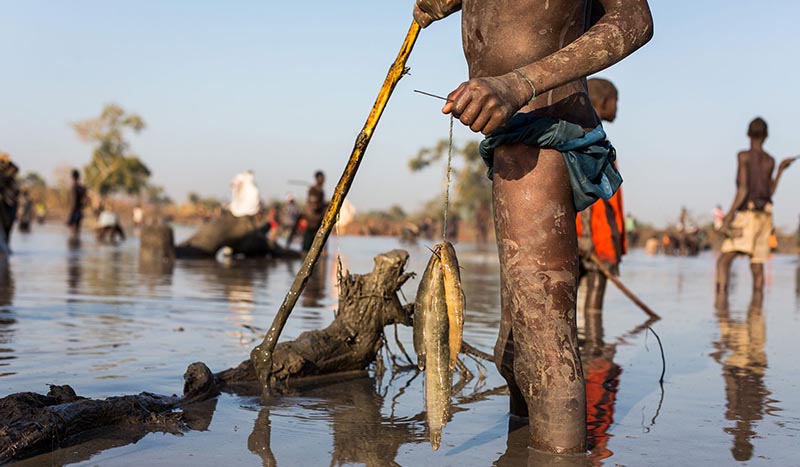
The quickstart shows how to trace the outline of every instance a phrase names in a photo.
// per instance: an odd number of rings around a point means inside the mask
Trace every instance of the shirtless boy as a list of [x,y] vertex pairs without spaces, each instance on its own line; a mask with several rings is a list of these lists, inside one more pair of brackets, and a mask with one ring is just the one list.
[[[579,214],[577,220],[579,250],[585,271],[586,285],[586,296],[584,311],[586,316],[587,338],[590,334],[588,327],[596,321],[594,316],[602,312],[607,279],[588,257],[592,254],[612,271],[617,271],[622,257],[626,252],[627,247],[621,187],[610,200],[600,200]],[[599,118],[603,121],[613,122],[616,118],[618,98],[618,90],[609,80],[594,78],[587,81],[589,98]]]
[[[509,384],[511,414],[530,417],[530,446],[538,450],[560,453],[583,453],[586,447],[585,392],[582,369],[578,353],[575,314],[578,262],[574,196],[567,164],[561,152],[519,143],[496,146],[493,159],[493,197],[497,241],[501,264],[501,330],[495,353],[499,370]],[[590,130],[600,123],[587,97],[584,77],[609,67],[645,44],[652,37],[652,20],[647,0],[499,0],[492,2],[477,0],[417,0],[413,14],[422,27],[462,9],[462,40],[471,78],[452,91],[442,112],[451,113],[474,131],[489,135],[518,112],[570,122]]]
[[770,254],[769,238],[772,228],[772,197],[776,190],[782,173],[796,158],[786,158],[780,163],[777,174],[772,178],[776,161],[762,148],[768,134],[766,121],[758,117],[749,124],[750,150],[738,153],[737,182],[737,190],[731,209],[723,219],[720,231],[729,236],[723,242],[717,265],[716,296],[715,304],[718,309],[725,310],[728,306],[728,288],[731,264],[737,255],[747,255],[750,259],[750,266],[753,277],[753,293],[751,306],[760,309],[763,297],[764,266]]

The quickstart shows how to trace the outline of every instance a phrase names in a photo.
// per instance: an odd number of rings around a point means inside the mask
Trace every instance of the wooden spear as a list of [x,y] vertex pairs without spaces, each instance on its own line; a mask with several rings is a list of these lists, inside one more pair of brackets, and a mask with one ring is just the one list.
[[593,252],[588,258],[597,266],[601,273],[607,277],[612,282],[630,299],[648,315],[652,318],[657,319],[661,319],[661,317],[651,309],[643,302],[631,291],[616,277],[611,272],[596,256]]
[[413,20],[400,50],[388,73],[364,126],[357,138],[348,162],[333,194],[332,198],[311,246],[273,322],[262,343],[252,350],[250,356],[256,372],[264,390],[268,390],[272,363],[272,353],[288,318],[298,298],[306,284],[335,223],[344,199],[349,190],[374,130],[397,83],[407,71],[405,65],[420,31],[420,26]]

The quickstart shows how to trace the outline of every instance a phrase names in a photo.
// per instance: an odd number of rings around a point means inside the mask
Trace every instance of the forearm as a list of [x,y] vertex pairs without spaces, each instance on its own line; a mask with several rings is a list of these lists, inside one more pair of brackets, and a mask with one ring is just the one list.
[[731,208],[725,217],[732,217],[734,212],[738,210],[743,206],[748,194],[747,190],[739,189],[737,191],[733,202]]
[[772,181],[771,186],[770,196],[773,196],[777,189],[778,185],[779,182],[783,172],[783,169],[779,169],[775,177]]
[[652,16],[646,1],[627,2],[616,0],[606,8],[606,14],[586,32],[577,39],[563,48],[535,62],[521,68],[524,73],[532,80],[538,95],[602,70],[618,62],[641,47],[651,39],[653,32]]

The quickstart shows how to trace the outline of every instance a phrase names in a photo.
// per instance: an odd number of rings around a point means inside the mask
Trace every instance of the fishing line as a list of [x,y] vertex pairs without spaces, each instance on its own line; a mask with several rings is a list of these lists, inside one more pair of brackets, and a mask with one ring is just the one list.
[[453,126],[454,118],[451,112],[449,126],[449,142],[446,175],[446,184],[444,208],[443,225],[443,240],[447,241],[447,223],[449,207],[449,196],[451,181],[451,165],[453,146]]
[[[449,207],[449,194],[451,182],[451,165],[453,146],[453,124],[454,118],[452,113],[450,114],[449,131],[449,140],[448,155],[446,175],[446,185],[444,209],[443,222],[443,233],[442,237],[446,242],[447,238],[447,222]],[[419,90],[414,90],[414,92],[427,96],[450,102],[452,101],[451,99],[434,94]]]

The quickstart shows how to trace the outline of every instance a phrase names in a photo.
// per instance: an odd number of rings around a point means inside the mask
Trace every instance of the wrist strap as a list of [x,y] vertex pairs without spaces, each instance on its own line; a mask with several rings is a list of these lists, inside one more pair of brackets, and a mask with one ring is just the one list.
[[529,105],[535,100],[536,96],[536,90],[534,85],[532,81],[521,69],[517,68],[516,68],[512,71],[518,73],[529,85],[531,89],[532,93],[532,95],[527,105]]

